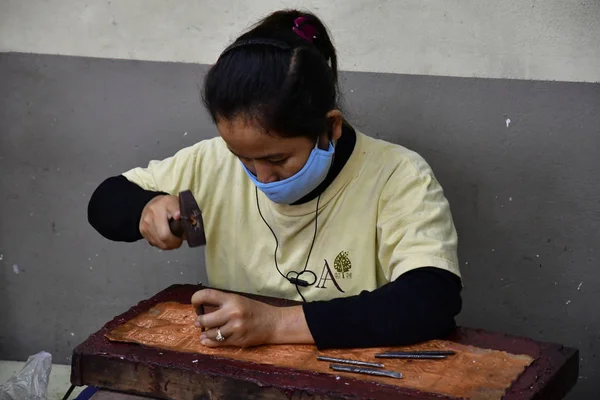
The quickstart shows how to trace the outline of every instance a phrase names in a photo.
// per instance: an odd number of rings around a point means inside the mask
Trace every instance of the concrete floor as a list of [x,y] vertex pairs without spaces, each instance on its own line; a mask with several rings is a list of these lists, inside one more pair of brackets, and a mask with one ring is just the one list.
[[[53,364],[50,376],[48,391],[48,400],[61,400],[69,388],[70,386],[70,365],[65,365]],[[22,369],[26,362],[6,361],[0,361],[0,385],[2,385],[8,381],[11,377],[17,374]],[[75,389],[69,399],[74,399],[85,387],[81,387]]]

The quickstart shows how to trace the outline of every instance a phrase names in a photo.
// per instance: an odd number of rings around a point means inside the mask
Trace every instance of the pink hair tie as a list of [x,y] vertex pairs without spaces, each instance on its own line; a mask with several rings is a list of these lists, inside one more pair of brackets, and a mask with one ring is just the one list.
[[309,18],[303,17],[299,17],[294,20],[295,26],[292,28],[294,32],[302,38],[306,40],[311,43],[314,43],[314,39],[316,39],[318,35],[317,29],[313,26],[307,23]]

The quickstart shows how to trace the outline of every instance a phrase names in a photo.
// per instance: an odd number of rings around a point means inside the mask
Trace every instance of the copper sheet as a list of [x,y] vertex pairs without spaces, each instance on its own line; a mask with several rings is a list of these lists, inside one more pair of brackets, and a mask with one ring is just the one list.
[[[227,347],[213,349],[202,346],[199,341],[200,329],[193,325],[196,315],[192,305],[172,302],[158,303],[154,308],[126,322],[107,334],[108,340],[136,343],[152,347],[177,351],[198,353],[258,363],[318,372],[377,382],[462,398],[479,399],[500,399],[505,391],[533,360],[530,356],[510,354],[506,352],[467,346],[448,341],[432,341],[415,346],[405,347],[318,351],[314,345],[291,345],[263,346],[246,349]],[[316,360],[317,355],[383,362],[386,369],[402,372],[405,377],[400,380],[389,378],[338,372],[334,373],[329,368],[329,363]],[[386,351],[413,350],[430,350],[433,349],[449,349],[457,351],[457,355],[444,360],[419,360],[375,359],[373,354]]]

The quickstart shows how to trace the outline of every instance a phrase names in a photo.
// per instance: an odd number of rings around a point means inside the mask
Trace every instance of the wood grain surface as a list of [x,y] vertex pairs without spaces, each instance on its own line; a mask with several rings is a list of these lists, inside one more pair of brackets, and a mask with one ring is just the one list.
[[[499,398],[503,391],[505,400],[545,399],[561,399],[576,384],[578,373],[578,350],[559,345],[475,329],[459,328],[445,340],[428,342],[411,348],[450,348],[459,353],[451,359],[436,362],[384,360],[386,367],[403,372],[406,376],[401,380],[331,372],[327,363],[316,360],[316,354],[373,360],[373,354],[381,349],[334,350],[319,352],[312,346],[267,346],[249,349],[211,349],[200,347],[197,341],[199,333],[191,324],[194,318],[190,303],[192,294],[201,287],[194,285],[174,285],[116,317],[78,346],[73,353],[71,382],[76,385],[87,385],[163,399],[194,400],[265,399],[457,399],[460,392],[462,398],[483,399]],[[278,306],[298,304],[287,300],[239,293],[254,299]]]
[[[174,302],[164,302],[159,304],[110,331],[106,335],[110,340],[134,343],[162,349],[208,355],[260,364],[310,371],[337,376],[353,377],[360,380],[377,382],[460,398],[500,400],[512,383],[534,359],[527,355],[515,355],[502,351],[486,349],[439,340],[423,343],[418,346],[319,351],[313,345],[271,345],[244,349],[233,347],[209,348],[201,345],[199,338],[201,330],[193,325],[196,315],[192,305]],[[404,379],[398,379],[383,377],[332,371],[329,367],[330,363],[317,360],[317,355],[385,363],[385,369],[401,372]],[[375,359],[374,354],[384,352],[401,350],[453,350],[458,353],[443,360],[423,360]]]

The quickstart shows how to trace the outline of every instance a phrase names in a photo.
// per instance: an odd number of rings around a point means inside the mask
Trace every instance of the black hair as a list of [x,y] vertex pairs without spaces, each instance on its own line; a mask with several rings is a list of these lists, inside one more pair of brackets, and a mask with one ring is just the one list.
[[318,137],[330,128],[325,114],[338,107],[337,61],[336,52],[326,27],[314,14],[295,10],[283,10],[272,13],[260,21],[234,41],[222,54],[206,75],[204,84],[203,101],[214,122],[242,117],[257,125],[265,132],[289,137],[294,136]]

